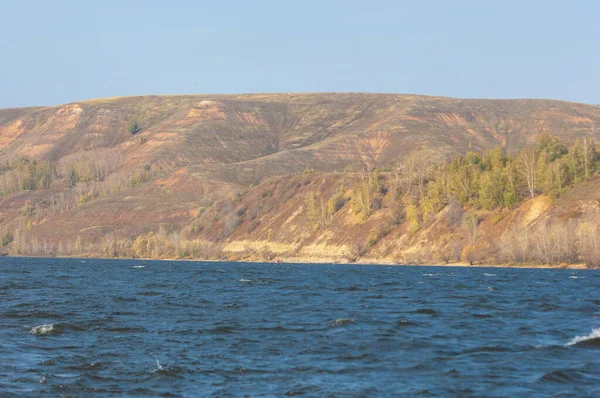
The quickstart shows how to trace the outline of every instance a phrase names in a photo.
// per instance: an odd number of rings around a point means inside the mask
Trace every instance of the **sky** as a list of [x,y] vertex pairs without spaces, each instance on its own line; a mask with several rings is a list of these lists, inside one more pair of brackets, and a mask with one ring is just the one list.
[[439,0],[242,0],[104,0],[100,1],[64,0],[0,0],[0,108],[36,105],[53,105],[94,98],[154,94],[196,94],[292,92],[375,92],[420,94],[467,98],[546,98],[600,104],[600,0]]

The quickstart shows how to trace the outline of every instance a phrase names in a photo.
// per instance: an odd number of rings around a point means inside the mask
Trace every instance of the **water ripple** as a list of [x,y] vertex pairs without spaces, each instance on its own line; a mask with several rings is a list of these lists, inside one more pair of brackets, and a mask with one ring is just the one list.
[[429,396],[546,396],[559,395],[597,396],[600,370],[600,331],[598,327],[600,275],[599,271],[540,270],[433,267],[390,267],[347,265],[294,265],[104,260],[0,258],[0,355],[3,364],[0,387],[3,396]]

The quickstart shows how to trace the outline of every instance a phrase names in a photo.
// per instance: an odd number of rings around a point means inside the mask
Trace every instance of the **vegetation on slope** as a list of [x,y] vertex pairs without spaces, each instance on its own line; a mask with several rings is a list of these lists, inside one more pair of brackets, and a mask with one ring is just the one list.
[[0,111],[0,242],[5,251],[15,254],[271,260],[276,257],[290,260],[425,263],[439,262],[572,264],[581,261],[597,266],[598,207],[596,201],[599,163],[595,124],[600,121],[600,110],[590,106],[549,101],[510,101],[458,100],[432,97],[354,94],[303,94],[289,95],[150,97],[92,101],[60,107]]

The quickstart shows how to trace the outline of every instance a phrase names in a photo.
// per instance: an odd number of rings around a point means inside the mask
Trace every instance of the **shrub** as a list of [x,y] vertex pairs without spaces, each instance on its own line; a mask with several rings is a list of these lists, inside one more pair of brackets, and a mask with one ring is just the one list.
[[275,253],[270,250],[270,248],[266,247],[265,247],[261,250],[260,254],[265,261],[271,261],[276,257]]
[[367,247],[371,247],[373,246],[379,241],[380,237],[378,232],[376,229],[372,229],[369,234],[367,238],[367,242],[366,243]]
[[328,205],[329,210],[330,208],[331,214],[335,213],[341,209],[345,204],[346,200],[344,197],[344,190],[343,185],[329,200]]
[[505,219],[504,218],[506,214],[503,212],[498,212],[493,215],[491,219],[492,224],[495,225],[503,219]]
[[356,242],[350,247],[349,251],[346,255],[346,259],[350,262],[352,263],[356,261],[361,257],[365,255],[367,251],[367,247],[362,243],[360,242]]
[[204,226],[202,224],[198,223],[196,224],[194,224],[191,229],[192,233],[199,233],[203,231],[204,230]]
[[252,220],[254,221],[251,221],[249,225],[248,224],[247,232],[250,233],[254,231],[260,225],[260,221],[256,220]]
[[197,218],[201,216],[207,209],[207,207],[201,206],[197,209],[197,213],[196,216]]
[[14,238],[13,237],[12,233],[8,230],[6,230],[0,237],[1,242],[2,246],[6,246],[12,242]]
[[475,250],[474,246],[470,245],[465,245],[462,251],[461,258],[464,262],[467,262],[471,265],[473,265],[475,260]]
[[133,120],[128,123],[127,128],[128,132],[132,135],[134,135],[141,131],[142,128],[138,122],[134,120]]

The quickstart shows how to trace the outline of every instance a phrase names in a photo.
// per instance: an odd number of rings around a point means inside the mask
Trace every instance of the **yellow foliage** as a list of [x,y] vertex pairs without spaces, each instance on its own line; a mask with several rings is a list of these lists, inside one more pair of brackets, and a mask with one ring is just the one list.
[[476,251],[475,247],[471,245],[466,245],[463,249],[461,255],[461,260],[465,262],[467,262],[471,265],[473,265],[474,264]]

